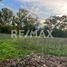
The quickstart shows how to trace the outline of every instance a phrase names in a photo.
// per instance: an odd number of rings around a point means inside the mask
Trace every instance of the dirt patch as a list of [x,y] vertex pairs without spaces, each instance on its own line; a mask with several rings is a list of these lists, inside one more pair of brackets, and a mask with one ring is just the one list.
[[47,55],[38,55],[40,54],[36,55],[38,54],[35,54],[28,56],[24,58],[16,59],[10,59],[4,60],[0,62],[0,67],[67,67],[67,57],[60,57]]

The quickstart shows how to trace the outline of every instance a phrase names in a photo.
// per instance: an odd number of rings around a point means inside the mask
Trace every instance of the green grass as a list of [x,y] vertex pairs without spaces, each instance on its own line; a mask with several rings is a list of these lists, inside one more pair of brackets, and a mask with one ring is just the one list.
[[65,38],[37,38],[33,37],[31,38],[27,37],[27,38],[22,37],[24,38],[20,38],[14,39],[10,38],[10,35],[2,34],[0,34],[0,59],[2,60],[3,59],[12,58],[16,58],[23,57],[32,53],[32,52],[36,53],[40,53],[53,55],[60,56],[67,56],[67,39]]

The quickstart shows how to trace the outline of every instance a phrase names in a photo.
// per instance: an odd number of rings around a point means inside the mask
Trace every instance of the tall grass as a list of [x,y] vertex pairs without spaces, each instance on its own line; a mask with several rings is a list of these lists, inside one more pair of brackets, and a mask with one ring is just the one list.
[[47,54],[59,56],[67,56],[67,39],[65,38],[37,38],[33,37],[31,38],[27,37],[27,38],[22,37],[24,38],[20,38],[14,39],[10,38],[10,35],[2,34],[0,34],[0,59],[4,59],[11,58],[23,57],[32,53],[32,52],[37,53]]

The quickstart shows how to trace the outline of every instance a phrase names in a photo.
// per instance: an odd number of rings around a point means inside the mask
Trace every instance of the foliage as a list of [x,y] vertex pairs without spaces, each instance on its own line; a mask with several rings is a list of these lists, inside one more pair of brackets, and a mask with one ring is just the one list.
[[27,55],[29,55],[34,52],[35,53],[40,53],[53,55],[60,56],[67,56],[67,39],[61,38],[44,38],[46,39],[42,38],[38,38],[32,37],[33,38],[28,37],[26,38],[22,37],[24,38],[11,39],[10,36],[11,35],[1,34],[0,35],[0,59],[14,58],[23,57]]
[[[0,10],[0,33],[11,33],[11,30],[17,30],[19,32],[19,30],[24,30],[24,35],[29,29],[31,31],[33,30],[33,31],[38,29],[35,28],[40,26],[40,25],[39,26],[37,22],[40,22],[38,21],[38,18],[33,16],[33,14],[29,14],[29,10],[26,10],[26,9],[19,9],[19,11],[16,13],[16,15],[13,14],[13,11],[7,8],[3,8]],[[58,22],[59,19],[60,21],[64,19],[65,19],[64,22],[67,22],[67,16],[64,15],[65,16],[59,17],[59,16],[51,16],[52,17],[45,20],[49,20],[45,22],[48,22],[48,24],[47,24],[48,25],[43,27],[43,29],[47,36],[48,35],[47,30],[51,30],[52,28]],[[57,24],[54,29],[54,28],[52,33],[54,37],[67,37],[66,33],[67,34],[67,31],[64,30],[65,27],[65,24]],[[42,28],[39,29],[38,34],[40,33],[40,31],[42,30]],[[36,26],[37,23],[37,26]],[[49,22],[48,21],[49,21]],[[64,36],[63,36],[64,35]]]

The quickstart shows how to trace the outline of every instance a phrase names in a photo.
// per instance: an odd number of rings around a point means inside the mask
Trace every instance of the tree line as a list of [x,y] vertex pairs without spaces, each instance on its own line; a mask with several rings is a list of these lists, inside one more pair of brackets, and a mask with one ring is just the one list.
[[[29,10],[25,9],[21,9],[21,7],[15,15],[12,10],[7,8],[2,8],[0,11],[0,33],[9,33],[10,35],[12,29],[13,30],[17,30],[19,33],[19,30],[24,30],[24,33],[26,33],[28,29],[29,30],[32,31],[30,30],[34,31],[38,29],[39,27],[38,35],[42,29],[43,30],[44,30],[45,34],[46,32],[46,37],[48,34],[47,30],[52,30],[53,30],[52,35],[55,37],[67,37],[67,30],[65,28],[67,20],[67,16],[65,16],[65,15],[61,17],[57,16],[51,16],[49,19],[48,17],[44,23],[44,26],[42,28],[38,26],[41,26],[38,24],[40,24],[38,20],[39,18],[38,17],[33,15],[34,14],[29,14]],[[66,22],[65,23],[61,23],[59,24],[58,22],[57,26],[56,23],[59,21],[63,21],[61,20],[66,19],[62,22]],[[52,29],[53,25],[55,25],[55,27]]]

